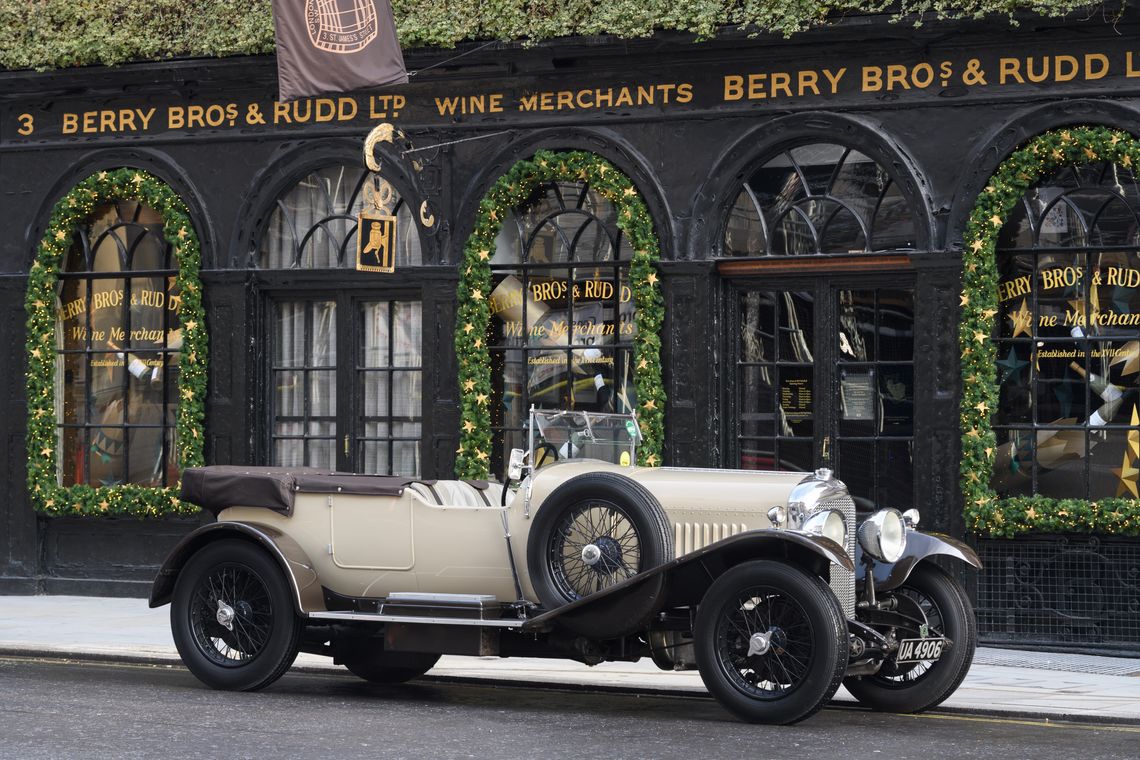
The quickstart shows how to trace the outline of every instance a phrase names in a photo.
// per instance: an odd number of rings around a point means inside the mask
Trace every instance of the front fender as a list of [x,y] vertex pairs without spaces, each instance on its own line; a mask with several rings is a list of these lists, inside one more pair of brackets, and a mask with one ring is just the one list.
[[[908,531],[905,553],[901,559],[894,563],[874,562],[873,576],[876,592],[890,590],[902,585],[917,565],[926,558],[937,555],[954,557],[978,569],[982,569],[982,564],[975,551],[963,542],[943,534],[925,533],[914,531]],[[866,567],[861,546],[856,541],[856,585],[861,586],[865,583]]]
[[[524,629],[540,628],[562,617],[583,619],[621,614],[626,601],[640,594],[664,593],[666,606],[684,606],[698,604],[710,584],[726,570],[743,562],[760,559],[777,559],[786,561],[823,578],[832,563],[853,572],[852,560],[839,545],[824,537],[784,530],[761,529],[744,532],[724,539],[650,569],[597,593],[545,612],[529,620]],[[666,578],[663,591],[660,583],[649,583],[663,574]]]
[[276,560],[292,590],[296,611],[300,614],[326,609],[322,592],[312,563],[303,550],[293,539],[276,528],[256,523],[214,522],[198,528],[179,542],[162,565],[152,585],[149,606],[153,608],[170,602],[179,573],[191,556],[206,545],[227,538],[238,538],[260,545]]

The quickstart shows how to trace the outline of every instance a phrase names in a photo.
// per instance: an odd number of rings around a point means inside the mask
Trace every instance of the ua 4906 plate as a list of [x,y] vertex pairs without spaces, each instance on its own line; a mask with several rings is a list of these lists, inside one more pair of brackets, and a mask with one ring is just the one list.
[[936,660],[940,658],[945,647],[946,639],[942,638],[922,638],[918,639],[905,639],[900,641],[897,655],[895,659],[895,663],[913,663]]

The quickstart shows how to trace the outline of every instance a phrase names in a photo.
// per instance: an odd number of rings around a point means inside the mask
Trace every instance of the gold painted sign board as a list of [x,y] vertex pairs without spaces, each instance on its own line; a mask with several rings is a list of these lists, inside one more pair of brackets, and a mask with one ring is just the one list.
[[358,226],[356,269],[360,271],[384,273],[393,273],[395,269],[396,229],[396,217],[371,211],[364,211],[358,217]]

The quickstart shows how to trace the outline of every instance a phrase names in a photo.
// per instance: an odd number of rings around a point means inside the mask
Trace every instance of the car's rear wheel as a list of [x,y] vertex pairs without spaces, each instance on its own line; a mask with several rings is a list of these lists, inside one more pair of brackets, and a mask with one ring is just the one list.
[[[962,587],[943,570],[931,564],[923,563],[918,566],[900,587],[882,595],[900,597],[899,609],[920,609],[927,622],[927,636],[948,638],[951,642],[938,660],[903,664],[885,663],[877,674],[846,679],[843,686],[860,702],[879,711],[909,713],[927,710],[940,704],[958,688],[971,666],[977,643],[977,628],[971,605]],[[922,632],[897,630],[895,635],[900,639],[921,637]]]
[[673,558],[672,534],[663,509],[653,496],[634,480],[611,473],[599,472],[581,475],[556,488],[539,509],[528,538],[528,563],[536,593],[544,606],[554,608],[606,589]]
[[198,679],[212,688],[230,690],[256,690],[271,684],[289,669],[299,650],[302,622],[295,612],[289,587],[277,563],[257,546],[242,540],[224,540],[211,544],[194,554],[179,573],[172,598],[171,621],[173,638],[183,662]]
[[710,587],[698,606],[694,630],[697,665],[707,689],[724,707],[743,720],[756,723],[788,724],[803,720],[821,709],[836,691],[847,665],[846,626],[839,604],[824,582],[794,567],[771,561],[754,561],[735,566],[719,577]]

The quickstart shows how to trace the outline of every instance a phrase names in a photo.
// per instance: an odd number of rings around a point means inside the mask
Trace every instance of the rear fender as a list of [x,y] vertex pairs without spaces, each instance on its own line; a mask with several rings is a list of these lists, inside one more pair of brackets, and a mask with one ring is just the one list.
[[[939,555],[953,557],[980,570],[983,565],[974,550],[961,541],[942,534],[925,533],[914,531],[908,531],[905,551],[903,557],[895,563],[875,562],[873,573],[875,592],[892,590],[903,584],[917,565],[930,557]],[[862,561],[862,547],[856,541],[856,585],[860,590],[865,583],[866,563]]]
[[541,628],[560,619],[581,619],[618,614],[625,608],[625,601],[644,594],[664,594],[658,608],[692,606],[697,605],[713,581],[731,567],[748,561],[762,559],[782,560],[799,567],[806,572],[824,578],[828,578],[828,569],[833,563],[850,571],[854,570],[852,562],[842,548],[827,538],[788,531],[766,529],[750,531],[726,538],[646,571],[597,593],[538,615],[527,622],[524,629]]
[[216,522],[201,527],[184,538],[166,559],[152,585],[149,606],[153,608],[170,602],[179,573],[191,556],[207,545],[219,540],[236,538],[254,543],[266,550],[277,562],[290,586],[296,611],[300,614],[326,610],[322,593],[313,564],[302,549],[292,538],[275,528],[255,523]]

